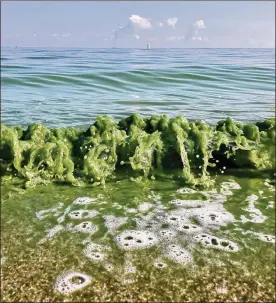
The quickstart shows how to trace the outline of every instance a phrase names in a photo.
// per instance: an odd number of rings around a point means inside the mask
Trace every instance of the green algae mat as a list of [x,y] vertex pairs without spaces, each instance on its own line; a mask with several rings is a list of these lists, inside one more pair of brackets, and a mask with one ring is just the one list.
[[104,302],[108,301],[125,302],[142,302],[146,301],[163,302],[229,302],[275,301],[275,118],[251,124],[236,122],[229,118],[212,126],[202,121],[189,122],[183,117],[168,118],[164,116],[154,116],[148,119],[133,115],[117,123],[110,117],[98,117],[97,121],[87,129],[49,129],[39,124],[30,125],[25,131],[20,127],[1,126],[1,302]]

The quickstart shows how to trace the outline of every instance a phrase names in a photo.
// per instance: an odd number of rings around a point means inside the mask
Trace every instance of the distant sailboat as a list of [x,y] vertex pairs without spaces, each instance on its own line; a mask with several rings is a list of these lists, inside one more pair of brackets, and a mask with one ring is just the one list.
[[147,50],[151,49],[150,48],[150,44],[148,42],[147,46]]

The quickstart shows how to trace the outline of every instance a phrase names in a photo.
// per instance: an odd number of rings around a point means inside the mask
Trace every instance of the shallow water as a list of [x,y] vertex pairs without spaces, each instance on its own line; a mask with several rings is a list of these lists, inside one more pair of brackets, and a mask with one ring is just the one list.
[[[124,178],[116,182],[110,182],[104,187],[85,187],[79,188],[68,186],[38,186],[21,194],[14,192],[14,184],[2,186],[3,199],[2,210],[2,238],[1,257],[4,257],[2,286],[4,300],[26,300],[35,301],[43,298],[56,299],[65,297],[53,288],[59,276],[69,271],[82,273],[92,277],[91,282],[80,290],[69,294],[70,301],[81,301],[113,299],[122,300],[127,298],[131,300],[131,294],[135,294],[134,301],[145,299],[173,301],[189,298],[194,301],[206,300],[205,292],[211,287],[209,298],[233,299],[238,293],[234,286],[238,273],[243,275],[247,300],[260,298],[265,299],[272,298],[275,287],[273,285],[275,264],[274,260],[275,236],[269,244],[257,236],[261,234],[275,235],[275,188],[270,181],[256,176],[251,178],[234,176],[230,174],[225,176],[219,176],[216,181],[217,194],[198,191],[191,193],[183,193],[183,188],[178,181],[152,180],[133,182]],[[167,225],[165,219],[160,219],[161,227],[155,219],[146,216],[156,213],[167,216],[177,210],[198,210],[203,207],[177,207],[170,201],[181,199],[184,204],[195,200],[207,205],[218,204],[224,207],[226,213],[233,215],[234,220],[216,228],[210,224],[205,224],[192,217],[193,224],[203,227],[203,232],[221,239],[231,241],[238,247],[238,251],[225,251],[198,243],[193,240],[200,231],[192,234],[177,230],[176,225]],[[125,230],[138,230],[150,231],[158,237],[158,242],[151,247],[131,250],[120,247],[115,238]],[[171,245],[180,245],[193,259],[182,264],[167,257],[164,252]],[[85,248],[89,242],[106,246],[104,260],[91,259],[85,255]],[[192,285],[188,292],[183,294],[180,289],[187,280],[193,281],[195,289],[197,275],[205,279],[207,285],[201,285],[201,291],[195,299]],[[71,229],[82,222],[91,222],[98,230],[91,235]],[[113,228],[105,225],[106,215],[126,218],[122,225]],[[84,219],[73,218],[69,213],[82,210],[94,211],[93,217]],[[262,280],[262,296],[258,289],[250,290],[252,281],[246,278],[255,277]],[[169,229],[176,234],[168,241],[159,237],[159,231]],[[84,205],[72,203],[79,197],[89,197],[94,199],[90,204]],[[167,278],[172,279],[166,294],[160,292],[160,286]],[[58,224],[64,229],[47,239],[46,234]],[[239,189],[223,189],[224,182],[241,185]],[[260,214],[263,219],[259,223],[243,222],[242,217],[249,219],[259,218]],[[257,196],[253,210],[248,208],[252,194]],[[213,282],[213,271],[220,272],[221,281]],[[164,264],[164,268],[158,268],[153,265],[157,262]],[[149,203],[149,209],[140,207],[145,202]],[[148,223],[139,228],[139,222],[143,220]],[[40,211],[58,208],[50,213]],[[213,211],[220,211],[216,205]],[[150,221],[154,226],[146,226]],[[14,288],[19,291],[15,295]],[[180,279],[178,284],[174,279]],[[148,290],[144,285],[150,285]],[[205,269],[209,274],[204,275]],[[186,280],[182,281],[184,275]]]
[[[181,180],[181,173],[170,171],[171,176],[164,174],[156,175],[156,180],[144,178],[132,179],[126,170],[116,170],[116,179],[109,179],[104,186],[85,185],[76,188],[59,182],[45,186],[39,185],[23,190],[25,181],[16,178],[14,170],[1,184],[1,301],[10,302],[65,301],[79,302],[104,301],[130,302],[153,301],[158,302],[275,301],[275,183],[270,170],[267,176],[265,172],[243,168],[229,169],[217,171],[218,176],[210,175],[216,186],[203,190],[197,189],[190,193]],[[275,50],[192,49],[112,50],[82,49],[36,49],[14,48],[2,50],[1,72],[2,96],[2,124],[25,126],[34,122],[40,122],[49,127],[74,126],[89,127],[99,115],[109,115],[118,120],[136,112],[146,116],[158,114],[183,115],[190,120],[203,119],[213,125],[229,116],[243,122],[257,122],[273,116],[269,108],[275,106]],[[79,278],[71,279],[76,291],[66,295],[66,283],[58,277],[69,272],[79,273]],[[73,203],[79,198],[91,198],[90,204],[85,205]],[[129,230],[140,230],[140,235],[129,234]],[[210,236],[209,240],[198,241],[204,238],[204,234]],[[161,236],[160,231],[167,232],[167,238]],[[141,249],[127,249],[134,244]],[[93,244],[101,245],[93,252]],[[228,187],[222,182],[231,182]],[[149,247],[143,247],[147,240]]]
[[189,119],[202,119],[212,124],[228,116],[241,121],[251,122],[264,119],[271,115],[270,107],[275,107],[275,49],[152,49],[148,51],[140,49],[67,49],[3,48],[1,52],[1,73],[2,123],[9,125],[25,125],[35,122],[40,122],[50,127],[71,126],[88,126],[100,115],[107,114],[119,119],[136,112],[146,116],[155,114],[182,115]]

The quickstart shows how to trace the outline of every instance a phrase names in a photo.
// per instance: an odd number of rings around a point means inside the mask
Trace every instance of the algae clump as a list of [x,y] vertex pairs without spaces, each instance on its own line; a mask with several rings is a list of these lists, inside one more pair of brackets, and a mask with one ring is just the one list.
[[43,125],[36,123],[32,124],[25,130],[20,127],[1,125],[0,172],[2,176],[15,176],[23,178],[27,187],[54,182],[65,182],[74,185],[78,185],[82,182],[97,184],[103,184],[110,178],[116,178],[116,169],[121,166],[134,174],[142,173],[145,177],[152,176],[156,170],[165,173],[172,170],[179,170],[183,181],[192,186],[200,185],[207,186],[212,184],[213,180],[210,176],[210,172],[217,169],[219,159],[220,166],[224,164],[230,167],[248,167],[260,170],[275,170],[275,119],[270,119],[252,124],[236,122],[230,118],[219,121],[215,126],[209,125],[203,121],[190,122],[180,115],[169,119],[166,115],[143,118],[137,113],[118,122],[107,116],[99,116],[94,124],[87,129],[73,128],[48,129]]

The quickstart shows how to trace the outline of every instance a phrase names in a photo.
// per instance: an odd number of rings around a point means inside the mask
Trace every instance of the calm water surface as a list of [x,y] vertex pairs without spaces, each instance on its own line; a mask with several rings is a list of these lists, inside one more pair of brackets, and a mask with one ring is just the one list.
[[202,119],[212,123],[229,116],[242,121],[254,121],[266,118],[272,114],[269,108],[274,106],[275,100],[275,49],[153,49],[149,50],[137,49],[70,49],[2,48],[1,58],[2,123],[10,125],[26,125],[32,122],[41,122],[51,127],[62,126],[86,126],[92,123],[98,115],[107,114],[119,119],[135,112],[147,116],[155,114],[167,114],[171,116],[181,114],[190,119]]

